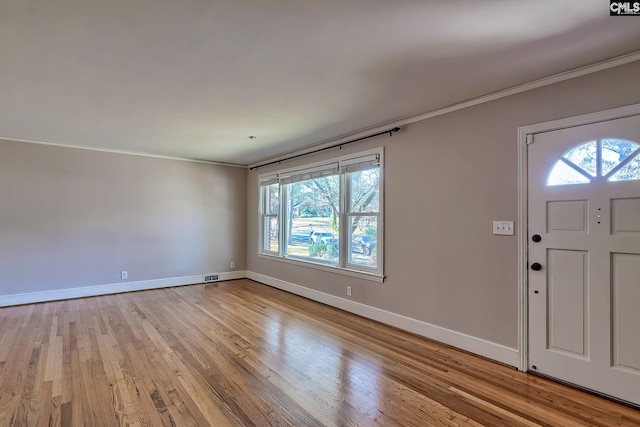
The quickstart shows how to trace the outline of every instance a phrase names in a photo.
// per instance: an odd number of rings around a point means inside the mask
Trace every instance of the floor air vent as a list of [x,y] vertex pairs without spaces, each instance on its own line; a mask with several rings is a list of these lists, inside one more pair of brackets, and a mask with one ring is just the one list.
[[212,274],[210,275],[205,275],[204,277],[204,281],[205,283],[209,282],[213,282],[218,280],[218,274]]

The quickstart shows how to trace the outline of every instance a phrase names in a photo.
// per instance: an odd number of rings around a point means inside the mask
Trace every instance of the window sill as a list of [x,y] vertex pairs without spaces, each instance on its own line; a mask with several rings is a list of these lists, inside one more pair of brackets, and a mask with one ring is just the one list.
[[361,271],[344,268],[335,267],[324,264],[298,260],[290,258],[281,257],[276,255],[265,254],[259,252],[258,255],[261,258],[272,260],[285,263],[329,272],[362,279],[374,282],[383,283],[386,276],[374,273],[370,273]]

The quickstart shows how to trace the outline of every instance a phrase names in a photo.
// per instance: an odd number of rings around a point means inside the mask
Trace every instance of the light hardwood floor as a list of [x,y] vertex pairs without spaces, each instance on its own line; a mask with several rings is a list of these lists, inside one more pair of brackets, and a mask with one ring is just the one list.
[[347,426],[606,426],[640,426],[640,411],[597,397],[329,307],[247,280],[226,282],[29,305],[0,309],[0,426],[164,426],[240,426],[244,425]]

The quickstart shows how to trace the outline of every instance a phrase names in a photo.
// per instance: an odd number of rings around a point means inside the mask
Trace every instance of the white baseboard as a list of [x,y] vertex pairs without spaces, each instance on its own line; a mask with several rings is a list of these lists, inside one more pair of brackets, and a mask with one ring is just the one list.
[[[487,358],[513,366],[518,366],[519,352],[515,349],[405,316],[332,295],[254,272],[242,270],[218,273],[220,281],[246,278],[350,312],[371,319],[474,353]],[[92,286],[0,296],[0,307],[84,297],[105,295],[118,293],[203,283],[203,275],[198,275]]]
[[516,349],[478,338],[462,333],[398,314],[349,300],[254,272],[247,271],[246,277],[252,280],[344,310],[358,315],[384,323],[415,334],[447,344],[511,366],[517,367],[519,362],[519,354]]
[[239,271],[234,271],[218,273],[219,275],[219,281],[243,279],[247,277],[247,272],[244,270],[237,270]]
[[[46,291],[7,295],[0,296],[0,307],[59,300],[104,295],[127,292],[195,284],[203,282],[203,275],[198,275],[159,279],[92,286],[80,287]],[[246,270],[218,273],[219,277],[218,281],[238,279],[246,277]]]

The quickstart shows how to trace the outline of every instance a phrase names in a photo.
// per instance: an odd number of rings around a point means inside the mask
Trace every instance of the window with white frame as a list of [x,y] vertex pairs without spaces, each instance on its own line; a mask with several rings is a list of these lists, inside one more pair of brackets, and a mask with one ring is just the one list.
[[262,226],[262,251],[266,253],[277,253],[279,249],[279,226],[278,222],[279,202],[279,185],[276,177],[261,181],[261,190],[262,196],[261,200]]
[[349,270],[382,276],[382,209],[383,205],[382,166],[382,148],[309,165],[305,167],[284,170],[260,176],[260,253],[297,261],[308,262],[338,269]]

